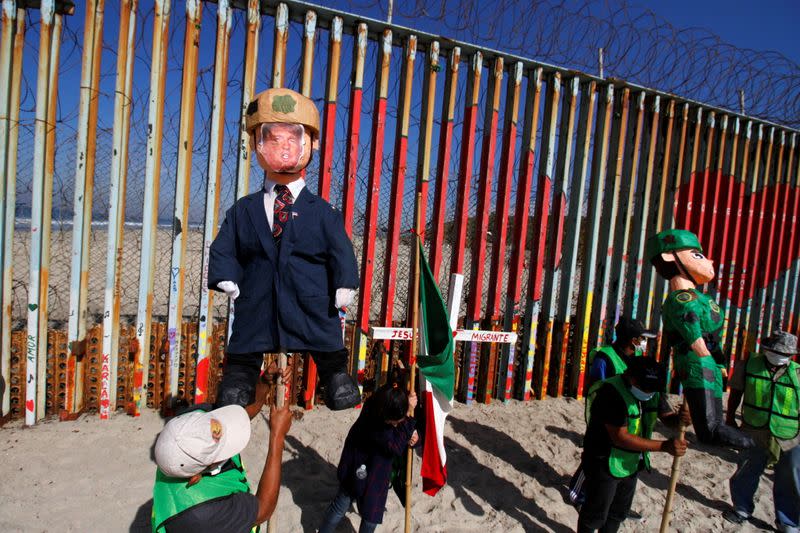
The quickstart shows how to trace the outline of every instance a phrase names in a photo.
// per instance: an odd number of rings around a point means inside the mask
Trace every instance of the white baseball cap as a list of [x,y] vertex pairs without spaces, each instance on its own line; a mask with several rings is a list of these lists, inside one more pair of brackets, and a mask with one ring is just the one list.
[[229,459],[244,449],[249,440],[251,432],[250,419],[245,409],[237,405],[228,405],[209,412],[194,411],[175,417],[166,424],[157,439],[154,452],[156,463],[163,473],[171,477],[188,478],[200,473],[211,465]]

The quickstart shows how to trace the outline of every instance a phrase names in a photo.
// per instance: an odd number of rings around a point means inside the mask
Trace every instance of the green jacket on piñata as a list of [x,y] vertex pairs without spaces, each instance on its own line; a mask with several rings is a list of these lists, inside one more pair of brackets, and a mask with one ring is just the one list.
[[[684,387],[714,389],[716,397],[721,397],[723,393],[721,367],[724,360],[719,343],[719,333],[723,325],[723,317],[719,307],[715,301],[696,289],[686,289],[671,292],[663,304],[662,317],[666,337],[673,350],[675,372]],[[691,344],[702,337],[712,356],[700,357],[691,348]]]

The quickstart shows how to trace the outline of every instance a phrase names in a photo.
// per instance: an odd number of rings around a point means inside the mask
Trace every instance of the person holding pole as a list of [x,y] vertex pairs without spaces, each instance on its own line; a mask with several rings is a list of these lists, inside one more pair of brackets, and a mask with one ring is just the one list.
[[408,393],[402,381],[396,378],[390,380],[365,401],[361,413],[347,435],[337,471],[339,490],[326,511],[319,533],[332,533],[355,500],[361,519],[359,533],[372,533],[382,521],[389,489],[394,460],[404,454],[408,448],[416,445],[419,439],[413,414],[418,399],[414,392]]
[[[641,321],[621,315],[615,327],[615,339],[612,344],[597,347],[589,353],[587,363],[590,368],[586,390],[590,390],[593,385],[615,376],[620,375],[627,369],[630,358],[643,356],[648,340],[656,336],[655,332],[647,329]],[[579,510],[585,499],[585,493],[582,487],[585,480],[583,469],[579,466],[571,479],[568,487],[570,504],[575,505]],[[640,519],[640,514],[631,511],[629,518]]]
[[325,403],[333,411],[357,406],[362,401],[357,385],[346,369],[348,354],[344,344],[338,311],[352,304],[359,282],[358,269],[351,241],[345,231],[341,214],[323,199],[311,193],[305,185],[304,172],[318,146],[319,113],[312,100],[290,89],[274,88],[258,94],[248,107],[246,122],[251,148],[266,175],[263,189],[240,199],[230,208],[209,252],[208,288],[224,292],[236,302],[236,312],[217,398],[217,405],[246,405],[251,402],[265,352],[309,352],[316,363],[325,393]]
[[754,353],[744,362],[736,366],[731,380],[726,423],[736,427],[735,413],[743,399],[742,428],[758,443],[755,447],[742,452],[736,472],[730,480],[730,486],[733,508],[723,513],[724,518],[736,524],[743,524],[754,512],[754,496],[765,467],[772,466],[774,470],[773,503],[778,531],[797,533],[800,527],[800,444],[797,439],[800,428],[800,365],[790,359],[798,354],[797,337],[784,331],[777,331],[761,342],[761,353]]
[[721,350],[719,333],[723,326],[723,315],[717,303],[697,288],[715,278],[713,262],[704,255],[697,236],[688,230],[671,229],[662,231],[648,239],[646,246],[647,256],[659,275],[668,280],[670,291],[662,306],[662,316],[664,336],[672,350],[675,373],[683,387],[685,400],[690,412],[695,433],[700,441],[705,443],[742,449],[753,446],[752,438],[737,429],[723,424],[722,396],[723,392],[723,373],[727,359]]
[[577,529],[578,533],[586,533],[598,530],[605,533],[615,533],[628,515],[634,497],[639,470],[650,469],[649,453],[654,452],[665,452],[675,456],[685,455],[688,444],[684,439],[655,440],[651,438],[657,417],[669,425],[677,425],[679,421],[687,422],[688,416],[683,412],[673,412],[661,393],[665,386],[664,367],[651,357],[632,358],[624,373],[596,384],[589,391],[586,404],[587,422],[581,465],[586,477],[583,487],[585,491],[585,501],[580,509]]
[[[156,533],[228,533],[255,530],[256,526],[271,517],[276,507],[281,481],[281,460],[285,437],[291,425],[292,418],[287,404],[283,408],[271,407],[269,423],[270,430],[267,456],[256,494],[250,494],[246,473],[239,454],[249,442],[251,433],[250,420],[260,412],[265,403],[267,384],[262,380],[258,381],[254,402],[245,408],[237,405],[230,405],[215,409],[209,404],[195,405],[167,422],[156,441],[154,452],[157,470],[153,493],[152,530]],[[281,376],[284,381],[290,380],[292,369],[286,368]],[[277,372],[273,367],[268,374]]]

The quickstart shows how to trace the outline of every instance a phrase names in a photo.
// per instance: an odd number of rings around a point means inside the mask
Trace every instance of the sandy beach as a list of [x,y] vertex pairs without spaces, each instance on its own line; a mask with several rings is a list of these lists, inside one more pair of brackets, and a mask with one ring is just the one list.
[[[433,498],[420,492],[419,459],[415,459],[413,505],[414,532],[503,532],[572,531],[577,523],[577,512],[564,501],[565,487],[578,464],[583,431],[583,402],[567,398],[468,406],[458,403],[447,421],[445,436],[448,458],[449,484]],[[149,451],[164,420],[148,409],[138,419],[119,414],[104,422],[89,414],[73,422],[48,421],[27,429],[18,420],[0,431],[2,447],[0,498],[0,531],[74,531],[93,532],[140,531],[139,525],[148,523],[154,468]],[[314,531],[337,488],[335,472],[343,440],[358,411],[333,412],[321,406],[293,423],[284,451],[282,488],[276,515],[280,531]],[[763,478],[757,494],[754,524],[734,526],[721,519],[729,501],[728,480],[735,468],[735,452],[701,446],[689,430],[690,449],[685,458],[673,512],[673,531],[684,532],[770,530],[773,519],[771,474]],[[644,522],[626,522],[622,531],[658,531],[672,458],[665,454],[653,454],[653,473],[641,473],[633,509],[644,516]],[[267,430],[266,409],[253,421],[253,436],[243,455],[252,486],[260,476],[266,454]],[[382,531],[402,531],[405,512],[394,495],[389,495]],[[338,532],[357,532],[359,517],[352,511],[339,527]],[[671,433],[659,424],[657,433]]]

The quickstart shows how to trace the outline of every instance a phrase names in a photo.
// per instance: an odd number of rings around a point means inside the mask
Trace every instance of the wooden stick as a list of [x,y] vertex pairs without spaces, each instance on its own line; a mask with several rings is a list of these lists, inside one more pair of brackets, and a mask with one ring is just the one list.
[[[669,527],[673,498],[675,492],[678,479],[682,456],[675,456],[673,462],[671,472],[669,488],[666,496],[664,509],[662,515],[662,519],[659,533],[666,533]],[[680,422],[678,440],[685,440],[686,425]],[[685,400],[680,410],[681,414],[688,408]]]
[[[418,343],[419,297],[420,257],[419,238],[421,230],[421,192],[416,194],[416,210],[414,231],[415,235],[414,243],[415,251],[414,276],[412,288],[411,324],[412,330],[411,349],[409,357],[410,376],[409,385],[409,394],[415,390],[416,357]],[[409,446],[407,453],[405,508],[405,533],[411,533],[411,498],[413,455],[413,449]]]
[[[278,355],[278,376],[276,386],[276,395],[275,402],[277,408],[281,408],[289,401],[291,390],[291,383],[287,385],[284,380],[283,373],[287,365],[287,354],[281,351]],[[274,511],[273,514],[268,521],[267,530],[270,533],[275,533],[277,530],[277,523],[275,517],[276,513]]]

